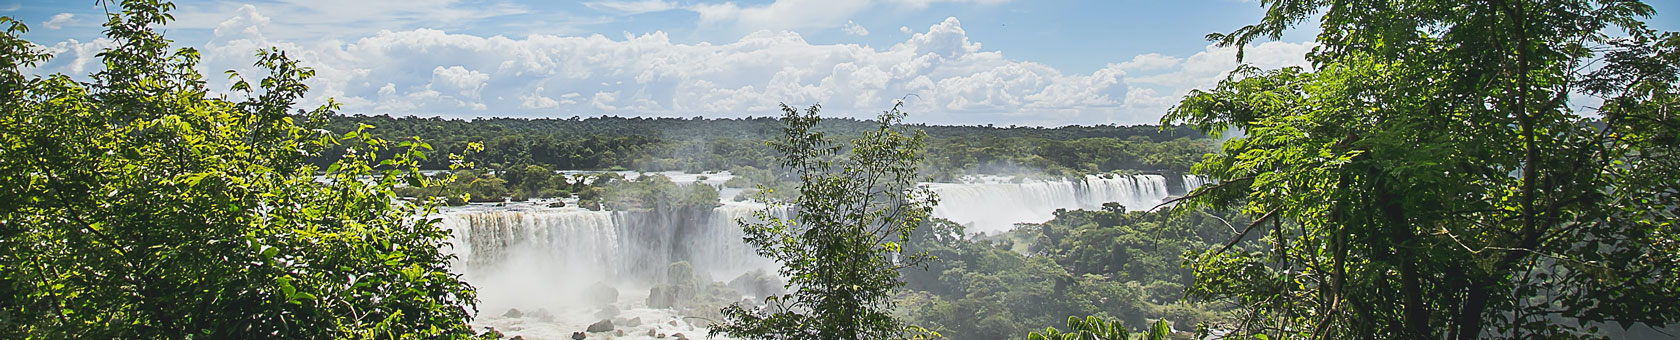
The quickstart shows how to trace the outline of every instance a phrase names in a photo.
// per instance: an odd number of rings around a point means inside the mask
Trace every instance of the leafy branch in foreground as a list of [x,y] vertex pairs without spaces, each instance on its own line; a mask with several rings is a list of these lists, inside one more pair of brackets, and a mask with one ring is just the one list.
[[[303,82],[315,73],[277,50],[259,51],[257,65],[270,73],[258,82],[248,82],[235,73],[230,94],[212,97],[196,67],[197,51],[174,49],[155,28],[166,24],[172,4],[155,1],[124,1],[104,26],[114,46],[99,54],[107,67],[82,84],[65,75],[27,76],[21,72],[50,57],[19,37],[26,27],[8,18],[1,18],[0,53],[0,339],[354,338],[462,338],[474,336],[467,324],[476,292],[447,269],[451,256],[441,250],[448,233],[430,219],[435,202],[404,204],[392,191],[392,187],[437,185],[417,170],[431,146],[417,140],[394,142],[371,137],[368,125],[338,136],[318,129],[333,107],[331,103],[307,112],[291,108],[308,91]],[[323,171],[305,160],[331,147],[347,151]]]
[[[1197,254],[1190,298],[1231,302],[1243,306],[1234,324],[1217,326],[1241,337],[1294,338],[1585,338],[1616,335],[1637,323],[1661,328],[1680,319],[1680,305],[1650,301],[1680,301],[1680,230],[1676,227],[1679,119],[1675,116],[1680,35],[1649,30],[1641,20],[1655,13],[1641,1],[1520,0],[1366,2],[1267,1],[1270,11],[1261,22],[1212,39],[1238,48],[1261,36],[1277,37],[1285,29],[1314,16],[1323,25],[1318,47],[1308,57],[1315,69],[1261,70],[1244,65],[1213,89],[1192,91],[1162,122],[1183,122],[1209,133],[1244,132],[1192,169],[1224,184],[1195,190],[1179,209],[1208,206],[1238,208],[1254,219],[1259,249],[1227,251],[1226,247]],[[1583,94],[1604,99],[1596,114],[1585,114],[1570,104]]]
[[[770,200],[767,192],[761,196],[772,205],[754,215],[760,222],[740,221],[747,234],[746,241],[757,247],[760,254],[782,262],[781,274],[789,278],[790,294],[767,298],[763,307],[732,305],[722,310],[726,322],[712,326],[711,333],[758,339],[880,339],[931,334],[917,327],[907,326],[891,314],[895,303],[890,293],[903,284],[898,270],[927,260],[926,253],[906,254],[901,242],[929,217],[937,199],[927,187],[917,185],[917,169],[925,136],[922,131],[906,132],[899,125],[905,114],[899,110],[900,103],[879,116],[876,128],[862,133],[847,145],[837,145],[817,129],[819,106],[802,111],[783,105],[784,137],[773,145],[783,156],[781,164],[800,178],[798,196],[789,201]],[[791,218],[780,213],[791,208]]]
[[[1094,316],[1088,316],[1087,318],[1069,317],[1067,323],[1069,331],[1064,333],[1054,328],[1048,328],[1043,332],[1033,332],[1028,334],[1028,340],[1130,340],[1135,337],[1121,325],[1120,321],[1109,321],[1100,319]],[[1171,330],[1166,320],[1156,320],[1147,331],[1135,336],[1147,340],[1166,340],[1170,334]]]

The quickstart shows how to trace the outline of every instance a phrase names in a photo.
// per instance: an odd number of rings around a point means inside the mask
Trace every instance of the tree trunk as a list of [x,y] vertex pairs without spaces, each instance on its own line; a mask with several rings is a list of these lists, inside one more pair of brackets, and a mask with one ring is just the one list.
[[1466,298],[1455,320],[1456,329],[1454,331],[1458,340],[1465,340],[1478,339],[1482,329],[1482,315],[1485,310],[1489,294],[1486,283],[1473,279],[1468,287]]

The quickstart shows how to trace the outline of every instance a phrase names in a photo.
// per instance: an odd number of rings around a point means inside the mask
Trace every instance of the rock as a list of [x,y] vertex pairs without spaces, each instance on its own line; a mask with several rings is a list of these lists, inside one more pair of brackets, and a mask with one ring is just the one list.
[[688,340],[688,339],[684,334],[680,333],[676,333],[672,335],[673,338],[681,340]]
[[677,326],[679,325],[677,321],[678,320],[672,320],[667,323],[671,326]]
[[662,337],[662,335],[661,334],[657,334],[656,329],[649,329],[647,333],[645,334],[649,337],[658,337]]
[[696,282],[693,266],[689,263],[685,261],[681,261],[668,264],[666,281],[670,284],[679,286],[686,285],[692,285]]
[[524,340],[523,336],[515,336],[511,338],[509,339],[511,340]]
[[571,339],[576,340],[582,340],[586,338],[586,334],[583,332],[575,332],[571,335]]
[[524,313],[523,313],[517,309],[510,308],[503,316],[509,318],[519,318],[523,317]]
[[614,330],[614,326],[610,320],[602,320],[602,321],[589,325],[586,329],[587,332],[593,333],[602,332],[606,332]]
[[786,293],[785,287],[786,283],[778,277],[772,275],[761,269],[748,272],[741,275],[728,282],[728,287],[732,288],[743,294],[754,297],[760,297],[776,295],[780,295]]
[[608,305],[603,307],[595,313],[596,317],[604,319],[611,318],[619,315],[621,312],[616,306]]
[[554,202],[549,204],[548,207],[553,208],[562,208],[566,206],[566,203],[563,201],[556,201]]
[[588,288],[587,293],[592,303],[596,305],[609,305],[617,302],[619,294],[618,290],[601,282],[596,282]]
[[623,322],[624,327],[635,327],[640,326],[643,322],[640,317],[636,317]]
[[626,335],[626,333],[622,330],[615,330],[614,332],[615,336],[622,337]]

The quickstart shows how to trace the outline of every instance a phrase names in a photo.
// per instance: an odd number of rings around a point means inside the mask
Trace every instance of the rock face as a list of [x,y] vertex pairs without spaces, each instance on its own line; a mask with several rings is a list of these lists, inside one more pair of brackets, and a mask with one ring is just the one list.
[[587,327],[586,331],[591,333],[602,332],[606,332],[614,330],[614,327],[611,320],[602,320]]
[[618,301],[619,291],[615,288],[607,285],[601,282],[596,282],[588,288],[587,293],[592,303],[596,305],[610,305]]
[[761,269],[744,273],[728,283],[729,287],[734,289],[743,294],[757,298],[761,298],[767,296],[786,294],[785,287],[786,283],[778,277],[769,274],[765,271]]
[[663,284],[651,288],[647,302],[648,306],[652,308],[673,308],[682,306],[687,301],[692,299],[695,296],[693,287],[689,285],[667,285]]
[[666,283],[654,286],[650,289],[647,301],[648,306],[652,308],[673,308],[685,306],[686,302],[693,299],[697,290],[697,282],[691,265],[686,262],[676,262],[669,265],[666,272]]

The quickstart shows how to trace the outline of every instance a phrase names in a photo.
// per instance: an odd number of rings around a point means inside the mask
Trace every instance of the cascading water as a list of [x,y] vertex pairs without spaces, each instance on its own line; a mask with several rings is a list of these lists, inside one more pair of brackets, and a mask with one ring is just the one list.
[[1010,230],[1016,223],[1039,223],[1051,220],[1056,209],[1100,209],[1103,203],[1116,202],[1130,210],[1143,210],[1152,208],[1169,196],[1165,177],[1158,175],[1133,175],[1129,176],[1086,176],[1081,180],[1017,180],[1001,177],[978,177],[964,183],[931,183],[931,187],[939,196],[940,202],[933,212],[936,217],[948,219],[967,226],[969,232],[985,232],[992,233]]
[[[674,310],[646,308],[649,288],[664,281],[668,264],[682,260],[692,264],[694,272],[722,282],[756,269],[775,273],[776,263],[759,255],[744,240],[737,219],[748,219],[765,205],[751,202],[721,202],[717,207],[631,212],[593,211],[577,208],[551,208],[538,204],[479,205],[446,209],[440,216],[442,226],[453,231],[454,268],[479,290],[480,312],[474,324],[530,339],[569,339],[572,332],[582,331],[593,322],[608,318],[622,321],[636,317],[644,321],[640,326],[618,326],[625,334],[611,336],[618,339],[651,339],[647,333],[702,335],[706,329],[691,324]],[[1098,209],[1106,202],[1117,202],[1133,210],[1150,209],[1169,196],[1166,177],[1158,175],[1110,176],[1088,176],[1080,180],[1016,180],[1006,177],[976,177],[962,183],[927,183],[941,198],[933,214],[970,226],[969,232],[1001,232],[1017,224],[1049,221],[1056,209]],[[618,289],[614,316],[602,316],[591,287],[599,282]],[[721,174],[677,180],[718,185],[729,175]],[[1199,177],[1183,177],[1187,189],[1204,184]],[[515,308],[526,312],[525,316],[511,316],[505,312]],[[535,310],[543,310],[541,319],[530,315]]]
[[1203,176],[1186,174],[1182,176],[1184,187],[1188,191],[1201,186],[1205,185],[1209,183],[1207,178]]
[[[712,209],[692,208],[665,211],[615,212],[516,204],[502,207],[477,206],[444,210],[440,224],[452,231],[456,269],[479,290],[479,315],[476,324],[528,339],[565,339],[596,321],[615,317],[602,315],[590,302],[600,297],[591,295],[591,285],[602,284],[619,289],[613,310],[623,310],[615,319],[641,318],[646,324],[634,327],[618,326],[627,334],[619,339],[651,338],[645,332],[703,334],[705,328],[690,325],[673,311],[645,308],[648,287],[664,281],[667,265],[687,260],[698,274],[725,281],[752,270],[774,271],[775,263],[756,254],[753,248],[745,243],[736,219],[749,219],[763,205],[749,202],[729,202]],[[542,309],[547,316],[541,320],[504,314],[513,308],[529,313]]]

